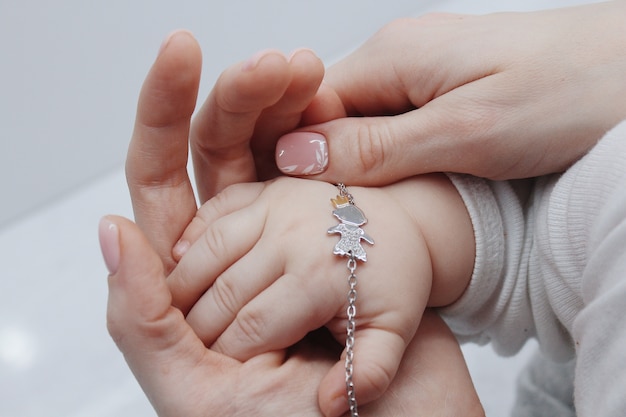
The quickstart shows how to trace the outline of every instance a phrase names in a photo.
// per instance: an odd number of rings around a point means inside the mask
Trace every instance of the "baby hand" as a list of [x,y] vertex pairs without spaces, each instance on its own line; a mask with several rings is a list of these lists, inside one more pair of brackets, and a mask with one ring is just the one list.
[[[202,207],[180,241],[193,243],[169,278],[175,305],[187,314],[187,320],[207,346],[245,362],[259,353],[290,347],[311,331],[325,325],[340,343],[346,339],[348,278],[347,257],[332,255],[339,236],[327,234],[329,228],[337,225],[330,199],[339,193],[335,187],[326,183],[300,179],[280,178],[266,183],[241,184],[230,187]],[[354,381],[359,402],[365,403],[379,397],[387,388],[394,377],[406,347],[413,337],[429,298],[433,274],[430,253],[420,226],[402,201],[402,185],[377,189],[355,188],[350,190],[369,220],[362,230],[377,241],[374,246],[364,243],[368,262],[357,262],[358,291],[354,356]],[[320,403],[326,415],[338,415],[347,409],[344,363],[340,360],[321,383]],[[411,178],[403,183],[420,180]]]

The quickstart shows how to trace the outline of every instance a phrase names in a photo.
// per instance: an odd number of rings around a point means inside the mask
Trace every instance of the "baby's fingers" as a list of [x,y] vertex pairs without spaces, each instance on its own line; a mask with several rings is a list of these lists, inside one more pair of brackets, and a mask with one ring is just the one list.
[[[354,346],[353,379],[358,405],[363,405],[379,398],[386,392],[397,372],[407,346],[407,341],[397,333],[379,329],[365,329],[357,333]],[[345,350],[341,361],[337,362],[321,382],[319,392],[319,405],[325,416],[330,417],[342,416],[348,409],[348,402],[346,386],[346,375],[345,356]]]
[[[207,203],[188,227],[182,238],[196,243],[191,244],[188,249],[168,278],[168,282],[173,299],[173,304],[184,312],[188,311],[191,307],[225,270],[248,252],[258,240],[263,230],[266,213],[262,205],[248,205],[256,198],[263,188],[263,184],[251,184],[244,190],[236,190],[220,199]],[[233,197],[246,195],[247,190],[248,198],[238,199]]]
[[[250,301],[231,317],[230,321],[223,323],[223,328],[215,330],[210,334],[199,330],[214,327],[218,312],[209,313],[205,311],[200,318],[194,306],[187,319],[205,343],[212,343],[212,349],[231,357],[244,361],[258,354],[289,347],[302,339],[308,333],[323,326],[333,318],[342,307],[345,299],[342,293],[333,288],[331,284],[326,287],[327,291],[315,291],[304,283],[301,276],[288,274],[281,277],[254,297],[249,296]],[[207,317],[212,317],[213,323],[207,323]],[[253,282],[247,287],[254,287]],[[239,292],[247,292],[242,288]],[[215,287],[209,291],[216,291]]]
[[200,207],[192,220],[188,225],[172,250],[172,257],[177,263],[189,249],[208,228],[217,220],[238,210],[248,206],[254,202],[264,188],[264,185],[260,183],[233,184],[224,190]]

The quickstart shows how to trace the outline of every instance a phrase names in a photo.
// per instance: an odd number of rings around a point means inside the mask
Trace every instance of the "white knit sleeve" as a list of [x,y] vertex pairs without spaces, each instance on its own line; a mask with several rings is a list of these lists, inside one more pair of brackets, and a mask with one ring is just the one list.
[[531,186],[533,181],[513,183],[486,180],[464,175],[448,174],[465,203],[473,224],[476,243],[476,255],[473,275],[468,288],[459,300],[452,305],[440,310],[441,314],[461,342],[470,341],[482,344],[491,342],[495,350],[502,355],[510,355],[516,353],[534,332],[531,310],[527,295],[526,268],[531,236],[527,229],[527,201],[525,189]]
[[564,175],[552,192],[545,216],[547,226],[537,234],[537,250],[545,285],[545,291],[554,312],[571,337],[576,351],[575,388],[575,403],[578,416],[626,416],[626,122],[623,122],[606,135],[591,152]]
[[536,337],[544,354],[553,360],[565,361],[576,355],[575,402],[578,416],[625,416],[626,410],[626,121],[606,135],[590,152],[561,176],[542,177],[534,182],[528,198],[521,198],[513,183],[487,181],[460,175],[450,175],[467,207],[473,222],[477,251],[473,276],[467,290],[457,302],[442,310],[442,315],[461,340],[471,340],[481,343],[491,342],[498,353],[514,354],[528,337]]

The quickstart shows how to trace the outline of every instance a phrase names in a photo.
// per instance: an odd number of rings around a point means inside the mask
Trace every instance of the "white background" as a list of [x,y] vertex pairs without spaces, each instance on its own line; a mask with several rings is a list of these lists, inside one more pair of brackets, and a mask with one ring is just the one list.
[[[154,415],[105,330],[106,274],[99,252],[96,233],[98,219],[106,212],[132,216],[123,175],[123,162],[132,127],[137,94],[162,40],[171,30],[184,27],[194,32],[204,50],[204,66],[200,100],[204,98],[221,70],[261,49],[273,47],[288,51],[301,46],[311,47],[327,62],[333,62],[357,46],[382,25],[396,17],[415,16],[433,10],[481,13],[502,10],[528,10],[573,4],[575,0],[429,1],[411,0],[255,1],[71,0],[0,0],[0,175],[2,187],[0,210],[0,255],[3,267],[0,283],[0,417],[106,416],[137,417]],[[465,351],[488,415],[506,416],[512,400],[514,374],[533,348],[527,348],[513,361],[495,357],[489,348],[465,347]]]

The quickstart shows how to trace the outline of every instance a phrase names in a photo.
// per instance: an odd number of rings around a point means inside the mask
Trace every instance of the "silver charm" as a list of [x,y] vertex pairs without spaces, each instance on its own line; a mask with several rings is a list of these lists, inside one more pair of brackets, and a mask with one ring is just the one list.
[[[342,222],[341,223],[328,229],[328,233],[341,233],[340,241],[335,245],[333,253],[338,255],[347,256],[353,256],[358,260],[366,261],[366,253],[360,242],[362,239],[371,244],[375,244],[373,240],[360,226],[368,222],[363,213],[351,200],[347,195],[340,194],[336,199],[331,199],[335,208],[333,215]],[[339,188],[347,193],[344,188]]]
[[333,253],[339,255],[349,257],[347,265],[349,272],[348,281],[349,285],[347,315],[348,322],[347,327],[345,369],[345,378],[348,401],[351,417],[359,417],[353,378],[354,366],[354,351],[356,324],[356,305],[357,293],[356,289],[357,279],[355,272],[357,267],[357,259],[366,262],[366,253],[361,244],[361,240],[374,244],[373,239],[359,227],[368,222],[363,213],[354,203],[353,197],[347,190],[344,184],[337,184],[340,192],[336,199],[331,199],[334,206],[333,214],[341,223],[328,229],[328,234],[337,233],[341,235],[340,241],[335,245]]

